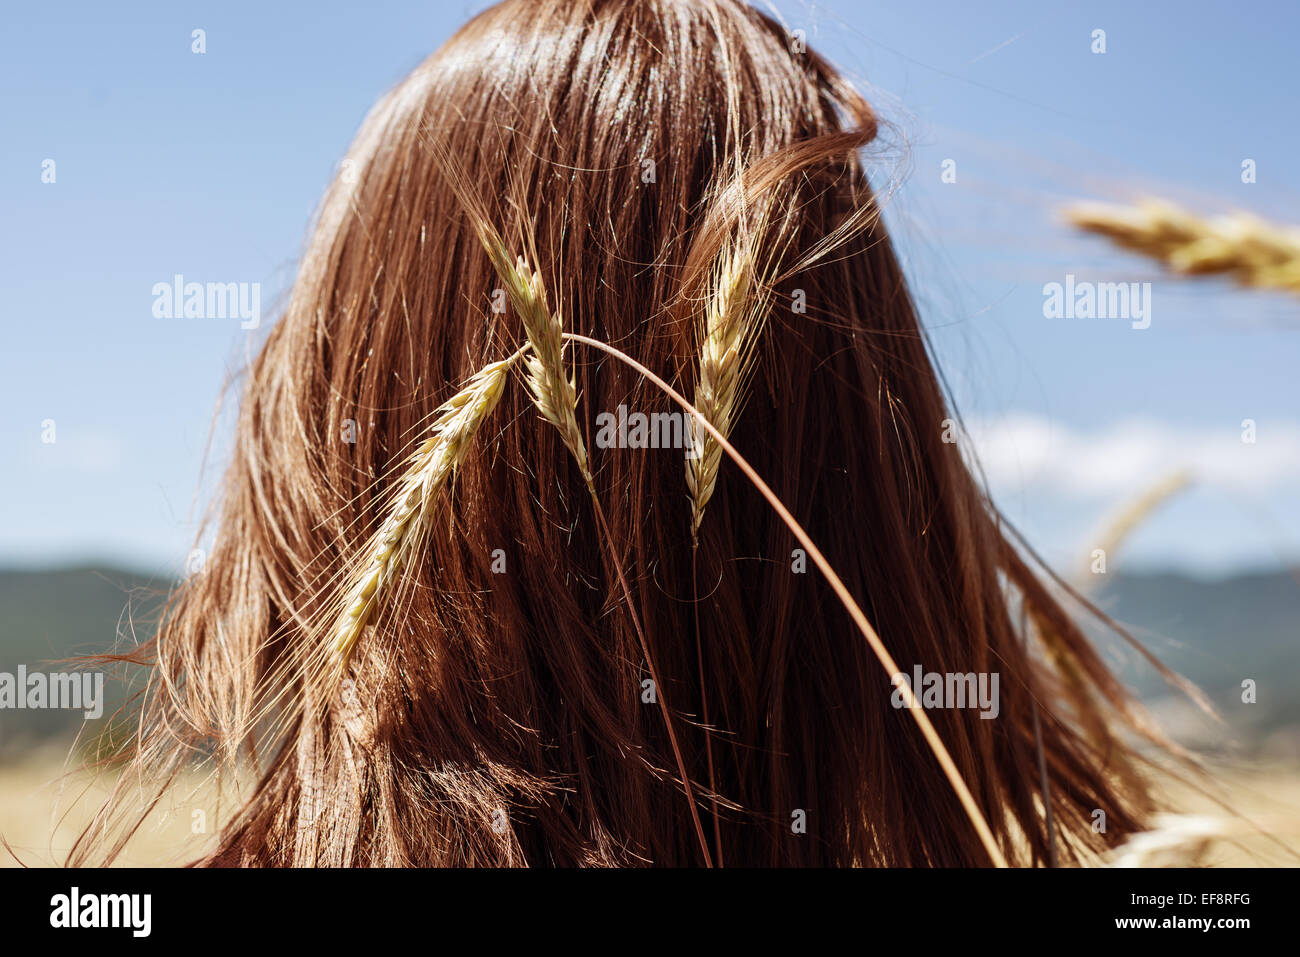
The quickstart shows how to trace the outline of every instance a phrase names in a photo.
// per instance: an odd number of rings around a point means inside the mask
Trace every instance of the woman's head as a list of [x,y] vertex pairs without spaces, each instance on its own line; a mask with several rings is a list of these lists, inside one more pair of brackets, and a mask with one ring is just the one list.
[[[702,515],[690,440],[638,448],[637,415],[659,439],[677,408],[637,371],[577,342],[564,349],[595,498],[571,449],[516,375],[457,459],[433,510],[419,512],[400,565],[386,566],[339,683],[321,679],[343,594],[372,560],[377,535],[438,408],[485,366],[529,344],[523,315],[482,240],[499,238],[506,262],[525,256],[563,329],[616,346],[702,405],[729,374],[728,435],[836,567],[904,673],[999,675],[996,718],[971,707],[927,712],[1009,857],[1042,861],[1049,845],[1044,802],[1054,809],[1063,855],[1093,849],[1134,829],[1144,803],[1105,715],[1126,702],[1082,636],[1026,565],[965,465],[920,325],[858,155],[877,136],[876,116],[836,71],[770,19],[733,0],[509,0],[477,16],[374,108],[327,195],[286,310],[249,371],[211,559],[171,602],[154,646],[159,692],[147,701],[138,760],[164,778],[192,748],[256,764],[262,775],[222,835],[212,861],[277,864],[703,864],[949,864],[986,864],[990,858],[884,669],[788,528],[725,457]],[[730,295],[752,305],[737,348],[724,338],[701,369],[727,263],[751,268]],[[1094,808],[1106,810],[1109,835],[1091,831]]]

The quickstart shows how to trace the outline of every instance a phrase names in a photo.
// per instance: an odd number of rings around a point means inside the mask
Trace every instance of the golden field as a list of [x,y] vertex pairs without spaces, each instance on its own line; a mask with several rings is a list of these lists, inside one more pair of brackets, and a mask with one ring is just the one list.
[[[1197,786],[1164,776],[1158,787],[1162,808],[1178,814],[1188,833],[1177,837],[1154,835],[1149,844],[1173,843],[1168,847],[1156,846],[1136,859],[1143,866],[1295,866],[1300,863],[1300,762],[1280,764],[1219,763],[1210,767],[1209,776]],[[44,750],[19,763],[0,766],[0,832],[11,851],[0,851],[0,866],[53,866],[63,861],[77,834],[89,823],[113,776],[108,772],[96,776],[84,771],[68,771],[62,754]],[[198,777],[179,786],[143,827],[119,863],[125,866],[176,866],[194,857],[211,838],[217,815],[211,787]],[[1209,840],[1196,835],[1207,828],[1217,835]]]

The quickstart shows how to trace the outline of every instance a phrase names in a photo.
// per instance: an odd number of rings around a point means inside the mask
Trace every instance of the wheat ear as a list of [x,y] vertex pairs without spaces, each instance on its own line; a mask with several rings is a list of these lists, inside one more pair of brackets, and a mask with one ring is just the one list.
[[585,446],[576,417],[577,395],[574,377],[565,375],[563,355],[563,319],[559,312],[551,310],[542,276],[531,268],[523,255],[512,262],[504,246],[489,234],[481,233],[480,237],[513,305],[521,320],[531,351],[525,360],[528,386],[538,409],[544,419],[556,427],[565,445],[573,455],[589,489],[594,489]]
[[[521,255],[516,259],[511,256],[482,199],[468,183],[460,165],[450,157],[445,146],[440,143],[433,147],[434,158],[456,196],[522,324],[532,353],[526,360],[528,387],[542,416],[559,430],[562,440],[576,460],[588,489],[595,494],[585,446],[576,417],[577,394],[574,379],[563,374],[563,320],[559,311],[552,312],[541,275],[530,267],[528,259]],[[513,179],[510,186],[511,204],[521,211],[527,209],[527,188],[520,182]],[[539,258],[534,245],[530,242],[525,246],[535,263]]]
[[[715,272],[703,322],[699,369],[694,404],[703,416],[724,436],[729,436],[733,417],[741,401],[743,385],[746,381],[755,332],[761,317],[762,297],[750,296],[755,278],[753,253],[747,246],[730,244],[721,256]],[[697,435],[693,452],[686,464],[687,484],[692,503],[691,528],[692,540],[696,542],[702,517],[715,489],[722,456],[722,447],[707,432],[702,438]]]
[[475,434],[499,401],[512,366],[520,353],[486,366],[471,378],[468,384],[442,406],[428,436],[412,456],[381,526],[367,545],[365,566],[346,591],[343,609],[334,637],[334,653],[341,674],[361,633],[373,615],[379,599],[401,568],[420,532],[431,507],[457,467],[463,462]]
[[[1098,537],[1098,548],[1109,561],[1141,523],[1167,501],[1191,485],[1193,481],[1192,472],[1186,468],[1179,468],[1147,488],[1137,497],[1110,518]],[[1091,573],[1090,561],[1080,582],[1096,581],[1096,576]],[[1089,590],[1085,584],[1081,590]]]
[[1069,221],[1082,229],[1108,237],[1118,245],[1160,261],[1176,271],[1187,275],[1224,275],[1247,287],[1280,289],[1300,295],[1300,229],[1272,224],[1242,211],[1211,220],[1199,218],[1166,201],[1152,199],[1133,207],[1083,203],[1064,210]]

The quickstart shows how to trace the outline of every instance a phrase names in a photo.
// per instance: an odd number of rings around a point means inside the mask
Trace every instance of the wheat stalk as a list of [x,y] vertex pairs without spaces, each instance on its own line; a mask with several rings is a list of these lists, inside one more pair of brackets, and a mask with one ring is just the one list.
[[[655,686],[662,689],[652,654],[633,601],[632,593],[596,491],[576,416],[577,393],[573,378],[565,375],[563,362],[564,334],[562,316],[550,310],[543,280],[538,272],[531,269],[523,255],[512,262],[503,242],[487,222],[476,217],[477,233],[524,327],[531,351],[526,360],[529,389],[542,416],[559,430],[563,441],[577,462],[591,497],[598,524],[610,550],[610,555],[627,602],[627,609]],[[671,720],[666,697],[661,690],[657,698],[682,782],[691,815],[707,866],[712,864],[682,752]]]
[[343,609],[334,637],[334,651],[340,675],[345,669],[358,638],[373,615],[378,599],[401,569],[413,542],[418,540],[425,516],[457,467],[463,462],[475,433],[499,402],[509,371],[520,353],[487,365],[472,377],[468,384],[442,406],[428,436],[412,456],[380,528],[368,543],[364,568],[345,593]]
[[[866,640],[887,674],[896,675],[900,669],[845,584],[802,526],[768,484],[712,423],[700,416],[700,410],[686,399],[661,377],[623,351],[591,337],[567,333],[564,339],[597,349],[625,364],[662,391],[688,415],[701,417],[702,425],[763,497],[795,537],[824,577]],[[929,718],[905,682],[899,688],[906,709],[916,722],[969,817],[992,862],[998,867],[1007,867],[1006,861],[979,807]]]
[[[696,408],[721,436],[729,436],[733,418],[739,406],[765,296],[751,296],[755,267],[751,233],[745,242],[725,245],[712,277],[712,289],[704,315],[695,400]],[[699,619],[698,578],[695,566],[700,523],[715,489],[723,451],[722,446],[707,431],[701,440],[699,424],[694,416],[690,419],[692,447],[686,463],[686,481],[691,500],[692,579],[696,597],[694,604],[696,657],[700,680],[701,713],[704,721],[707,763],[710,777],[710,790],[716,797],[717,789],[705,679]],[[711,797],[716,853],[721,864],[722,850],[717,800]]]
[[[739,405],[753,352],[753,342],[766,298],[750,296],[755,280],[755,265],[752,246],[745,244],[729,244],[720,256],[711,284],[712,288],[704,315],[698,375],[694,404],[703,416],[724,436],[729,436],[733,418]],[[687,484],[692,503],[691,527],[692,541],[698,541],[698,530],[705,510],[715,490],[723,449],[711,435],[705,434],[702,439],[697,437],[686,467]]]
[[1300,295],[1300,229],[1272,224],[1242,211],[1210,220],[1199,218],[1164,200],[1148,199],[1133,207],[1083,203],[1064,210],[1070,222],[1085,230],[1106,236],[1120,246],[1157,259],[1179,273],[1191,275],[1226,275],[1246,287],[1279,289]]

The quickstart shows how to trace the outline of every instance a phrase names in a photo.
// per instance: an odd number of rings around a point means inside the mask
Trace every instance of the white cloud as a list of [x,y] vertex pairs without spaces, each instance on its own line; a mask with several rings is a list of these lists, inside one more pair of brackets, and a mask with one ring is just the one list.
[[1040,490],[1077,499],[1111,498],[1134,494],[1180,468],[1189,468],[1195,481],[1258,493],[1286,487],[1300,487],[1300,424],[1266,419],[1257,420],[1254,443],[1243,442],[1242,422],[1226,421],[1220,426],[1189,428],[1145,420],[1122,421],[1098,430],[1076,430],[1044,417],[1026,414],[1012,414],[995,419],[969,421],[967,425],[977,458],[994,491]]

